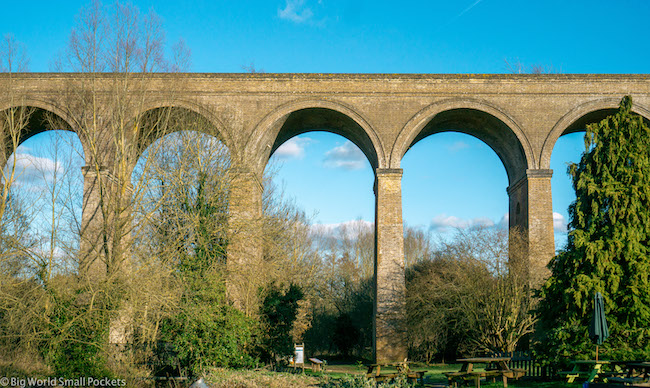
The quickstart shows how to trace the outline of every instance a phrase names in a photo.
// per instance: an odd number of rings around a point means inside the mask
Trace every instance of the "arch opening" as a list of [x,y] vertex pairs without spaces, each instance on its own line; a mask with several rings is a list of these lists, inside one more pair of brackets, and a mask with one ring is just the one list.
[[430,135],[417,142],[405,155],[402,161],[404,172],[402,184],[403,192],[403,218],[409,227],[421,229],[443,237],[451,237],[456,230],[477,227],[508,229],[508,197],[505,189],[508,185],[508,178],[502,162],[492,148],[479,138],[459,131],[447,131],[439,130],[436,134]]
[[488,145],[498,155],[506,170],[509,184],[513,184],[522,177],[526,170],[528,163],[525,152],[520,141],[509,126],[496,117],[486,112],[477,109],[463,108],[457,108],[444,111],[437,114],[430,120],[414,138],[407,150],[414,146],[419,141],[433,134],[444,132],[458,132],[473,136]]
[[571,177],[568,173],[568,167],[569,163],[578,163],[584,151],[584,129],[565,133],[557,140],[550,161],[550,166],[553,171],[553,175],[551,181],[551,185],[553,205],[553,216],[556,251],[565,247],[567,240],[567,226],[569,219],[568,207],[576,199]]
[[3,208],[1,233],[6,261],[2,263],[3,270],[8,270],[10,276],[30,278],[44,284],[59,275],[75,275],[78,271],[84,180],[82,173],[85,157],[80,138],[68,128],[64,130],[56,129],[52,120],[45,124],[40,120],[49,112],[41,112],[35,117],[31,117],[17,148],[10,153],[3,168],[2,190],[7,193],[7,199]]
[[133,212],[133,249],[132,266],[145,266],[158,261],[173,272],[188,267],[205,264],[225,266],[226,262],[228,241],[228,230],[231,156],[228,148],[216,137],[200,132],[173,127],[174,131],[156,139],[142,152],[136,164],[131,177]]
[[137,153],[136,158],[140,158],[148,147],[158,140],[172,133],[183,131],[189,131],[204,134],[215,138],[222,143],[232,152],[232,145],[223,132],[222,128],[204,115],[188,108],[173,106],[164,106],[147,110],[137,117],[138,138],[136,139],[137,149]]
[[[74,131],[69,123],[60,116],[48,109],[27,105],[25,106],[11,107],[3,111],[0,117],[0,126],[5,133],[4,144],[5,159],[1,163],[6,163],[10,154],[14,152],[16,148],[34,136],[47,131],[57,130]],[[15,139],[11,138],[16,135]],[[78,138],[80,134],[76,134]]]
[[309,132],[316,131],[321,131],[330,132],[344,137],[357,146],[366,157],[373,169],[376,169],[379,165],[379,159],[373,142],[364,129],[360,124],[349,116],[336,110],[327,108],[304,108],[292,112],[285,116],[278,122],[279,128],[275,137],[270,147],[267,160],[284,143],[295,136]]
[[[281,272],[268,269],[267,274],[278,282],[299,284],[305,291],[310,314],[313,318],[310,328],[302,334],[301,339],[311,349],[322,354],[343,354],[370,357],[369,349],[372,345],[372,326],[374,291],[373,281],[375,240],[374,219],[375,196],[373,192],[374,170],[363,151],[351,141],[327,128],[316,128],[287,139],[275,149],[265,170],[272,175],[272,182],[265,181],[265,216],[273,223],[265,229],[278,231],[277,238],[266,240],[274,243],[266,246],[265,257],[267,268],[282,268]],[[344,342],[337,340],[335,334],[337,330],[356,334]],[[284,224],[292,227],[276,228]]]
[[[427,325],[408,319],[409,336],[415,340],[413,346],[418,354],[427,354],[427,359],[447,359],[457,357],[459,350],[466,345],[461,341],[444,340],[431,349],[425,339],[440,332],[442,326],[429,324],[435,316],[451,316],[452,312],[443,307],[433,308],[419,298],[423,292],[434,298],[444,297],[449,291],[440,289],[439,284],[451,284],[472,294],[477,281],[484,287],[491,287],[496,284],[505,284],[506,274],[518,273],[519,267],[510,265],[522,252],[516,243],[518,235],[508,228],[526,210],[520,202],[513,203],[505,188],[509,186],[503,162],[492,148],[479,138],[459,131],[445,131],[440,127],[438,132],[421,139],[405,154],[401,164],[403,168],[402,189],[403,204],[407,305],[408,317],[425,316]],[[519,338],[511,338],[516,346]],[[471,298],[482,298],[476,293]],[[453,334],[453,329],[443,329]]]

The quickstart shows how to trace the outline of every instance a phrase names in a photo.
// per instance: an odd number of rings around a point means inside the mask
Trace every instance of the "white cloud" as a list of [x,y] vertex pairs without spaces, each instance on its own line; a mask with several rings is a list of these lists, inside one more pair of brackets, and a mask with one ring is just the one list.
[[466,149],[470,147],[469,144],[466,143],[462,141],[457,141],[447,147],[450,152],[456,152],[461,150]]
[[312,19],[313,13],[310,8],[305,6],[305,0],[286,0],[286,3],[284,9],[278,9],[278,16],[282,19],[288,20],[297,23],[304,23]]
[[[567,223],[565,219],[562,214],[555,212],[553,214],[553,226],[554,232],[559,233],[567,233]],[[498,227],[503,228],[509,227],[509,213],[505,213],[504,215],[497,225]]]
[[295,137],[290,139],[284,143],[275,151],[274,156],[284,160],[293,158],[302,159],[305,154],[305,147],[313,141],[307,137]]
[[346,143],[331,150],[326,152],[324,162],[325,166],[331,168],[342,168],[348,170],[355,170],[362,169],[366,163],[366,156],[351,142],[347,141]]
[[445,232],[451,229],[465,229],[471,227],[491,227],[495,226],[494,221],[486,217],[480,217],[469,219],[463,219],[458,217],[442,214],[434,217],[431,222],[430,227],[433,230],[439,232]]
[[553,214],[553,227],[555,232],[562,233],[567,233],[567,222],[563,216],[562,214],[555,212]]
[[502,228],[509,228],[509,213],[505,213],[502,217],[500,221],[498,222],[497,227]]
[[15,183],[18,184],[34,183],[39,180],[47,180],[51,179],[55,171],[61,171],[62,166],[51,159],[43,157],[39,157],[25,153],[17,153],[14,158],[10,158],[5,167],[5,174],[9,174],[15,162]]
[[341,223],[325,224],[315,224],[311,226],[312,232],[327,237],[337,237],[344,232],[347,237],[351,238],[355,237],[361,231],[371,231],[374,227],[374,223],[364,220],[358,219],[356,220],[346,221]]

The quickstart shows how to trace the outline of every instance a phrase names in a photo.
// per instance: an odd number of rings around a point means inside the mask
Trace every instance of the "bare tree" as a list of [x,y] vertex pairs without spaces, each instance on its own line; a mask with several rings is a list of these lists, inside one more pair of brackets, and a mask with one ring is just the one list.
[[2,143],[0,150],[0,164],[2,168],[0,208],[0,221],[4,215],[8,201],[11,188],[16,178],[16,154],[11,162],[8,169],[4,167],[9,161],[10,156],[20,143],[27,129],[34,110],[25,106],[24,101],[25,96],[16,92],[18,81],[15,76],[15,72],[24,72],[28,70],[28,61],[25,49],[12,35],[6,34],[0,43],[0,72],[3,76],[0,82],[0,88],[9,104],[8,109],[3,110],[0,116],[0,131]]
[[508,72],[515,74],[545,74],[560,73],[561,71],[556,69],[553,65],[533,64],[528,66],[523,63],[517,58],[510,62],[507,58],[504,58],[505,65]]
[[[84,201],[84,208],[97,208],[96,212],[86,211],[82,227],[82,247],[81,272],[86,274],[99,273],[119,274],[123,269],[133,225],[130,218],[132,198],[131,175],[136,161],[147,141],[161,136],[170,126],[169,110],[161,109],[152,114],[144,109],[154,79],[150,76],[152,72],[173,68],[179,70],[189,63],[189,59],[179,57],[187,52],[182,46],[176,50],[178,63],[169,64],[163,57],[164,36],[159,19],[152,11],[142,17],[136,7],[118,2],[106,10],[99,1],[93,1],[89,7],[82,9],[77,27],[72,31],[68,47],[62,59],[57,62],[58,69],[77,72],[81,75],[70,84],[64,94],[67,112],[85,145],[87,164],[85,168],[86,182]],[[173,81],[168,86],[169,96],[173,96]]]
[[248,65],[241,65],[241,69],[245,72],[250,73],[265,73],[265,70],[262,68],[256,68],[254,62],[252,62]]
[[525,271],[512,263],[509,258],[515,256],[522,245],[511,242],[521,238],[517,230],[508,231],[492,228],[474,228],[466,230],[459,230],[454,240],[443,244],[428,260],[421,261],[409,269],[407,276],[407,304],[410,346],[425,356],[428,363],[437,355],[456,356],[456,351],[462,354],[473,353],[477,351],[514,351],[520,340],[532,332],[536,319],[533,311],[536,303],[531,291]]
[[[133,235],[139,230],[132,217],[133,204],[141,199],[131,197],[134,191],[138,196],[142,191],[132,189],[131,174],[137,158],[150,140],[162,136],[174,123],[168,108],[151,113],[144,109],[153,80],[149,72],[167,70],[171,65],[163,59],[164,38],[158,18],[151,12],[143,17],[133,6],[117,3],[106,9],[96,0],[89,6],[81,11],[78,25],[72,32],[67,50],[55,65],[59,71],[72,71],[78,74],[66,87],[61,96],[67,122],[54,115],[46,117],[50,128],[74,128],[84,145],[86,163],[83,202],[82,207],[86,209],[81,220],[71,215],[67,226],[76,228],[82,239],[78,260],[79,269],[56,270],[61,248],[70,251],[73,246],[62,244],[70,233],[60,222],[62,209],[74,209],[72,186],[63,184],[64,171],[56,169],[46,192],[49,199],[50,227],[39,252],[31,257],[47,287],[32,283],[30,290],[8,308],[24,328],[13,332],[41,346],[41,353],[52,359],[74,356],[61,354],[74,343],[81,343],[86,350],[77,357],[91,357],[95,354],[109,354],[108,341],[118,343],[120,351],[111,355],[115,366],[129,365],[133,355],[123,352],[128,341],[132,341],[136,333],[147,342],[155,338],[155,325],[160,321],[159,312],[177,299],[168,267],[157,268],[154,261],[138,262],[138,273],[129,274],[127,270],[132,267]],[[29,124],[31,111],[27,108],[15,108],[4,112],[3,128],[13,149],[20,143],[22,134]],[[5,200],[9,194],[8,183],[14,179],[15,170],[4,171]],[[156,287],[157,281],[166,277],[169,287]],[[108,339],[103,336],[108,326],[110,334]],[[25,106],[19,100],[11,106]],[[156,281],[148,279],[150,275],[156,275]],[[171,83],[170,98],[174,89]]]

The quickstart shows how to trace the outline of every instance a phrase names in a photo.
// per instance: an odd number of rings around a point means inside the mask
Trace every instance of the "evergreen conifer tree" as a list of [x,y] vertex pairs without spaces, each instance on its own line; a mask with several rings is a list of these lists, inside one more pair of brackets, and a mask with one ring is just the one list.
[[577,200],[569,208],[570,221],[567,247],[549,264],[552,274],[542,288],[539,308],[538,347],[552,362],[564,363],[572,359],[592,359],[596,348],[590,341],[587,328],[593,312],[593,297],[595,292],[601,292],[604,298],[606,315],[610,330],[610,337],[601,348],[601,358],[621,360],[650,359],[650,258],[649,253],[650,231],[650,130],[642,117],[631,112],[632,102],[631,97],[624,97],[616,113],[597,123],[588,125],[585,137],[585,150],[579,163],[569,165]]

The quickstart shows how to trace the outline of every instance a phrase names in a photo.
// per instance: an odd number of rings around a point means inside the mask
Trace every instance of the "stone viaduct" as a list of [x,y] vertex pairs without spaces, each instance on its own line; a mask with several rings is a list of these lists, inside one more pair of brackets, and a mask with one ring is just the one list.
[[[405,288],[400,160],[410,147],[429,135],[446,131],[457,131],[477,137],[493,149],[502,161],[508,176],[510,227],[521,227],[527,241],[526,263],[532,280],[545,276],[545,266],[554,254],[550,158],[557,139],[564,134],[583,130],[586,124],[600,120],[615,109],[624,95],[632,95],[635,113],[650,119],[650,75],[443,75],[355,74],[160,74],[147,76],[143,96],[132,114],[161,107],[175,107],[191,111],[211,123],[217,135],[230,150],[233,163],[240,174],[231,205],[233,217],[245,222],[261,214],[262,187],[260,178],[272,153],[287,140],[304,132],[322,130],[342,135],[358,146],[366,156],[375,172],[374,190],[376,201],[376,233],[374,341],[376,360],[402,360],[406,355],[403,320]],[[23,105],[36,108],[36,112],[50,112],[60,117],[72,131],[80,131],[75,109],[62,96],[68,85],[85,76],[75,74],[19,74],[10,79],[0,74],[0,110]],[[262,256],[261,248],[252,240],[241,239],[233,248],[229,260],[239,262]],[[90,222],[97,210],[91,199],[96,195],[90,182],[97,177],[87,169],[83,213],[84,222]],[[94,88],[103,92],[107,104],[111,93],[104,83],[112,75],[101,75]],[[34,121],[21,140],[48,128]],[[95,150],[95,158],[100,158],[110,172],[111,156]],[[80,136],[89,163],[90,145]],[[97,131],[109,131],[109,126],[101,127]],[[168,92],[173,82],[174,92]]]

